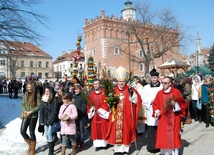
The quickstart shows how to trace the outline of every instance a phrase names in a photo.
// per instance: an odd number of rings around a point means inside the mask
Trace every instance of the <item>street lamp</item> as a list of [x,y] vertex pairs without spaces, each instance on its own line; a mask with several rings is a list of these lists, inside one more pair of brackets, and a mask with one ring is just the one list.
[[[199,34],[199,32],[197,32],[197,36],[196,40],[198,49],[196,53],[196,58],[197,62],[196,60],[197,65],[196,63],[197,67],[197,73],[196,74],[200,73],[199,72],[199,54],[201,54],[201,44],[200,39],[201,41]],[[200,60],[201,60],[201,59],[200,58]]]
[[198,56],[199,53],[197,49],[196,54],[196,74],[200,73],[199,72],[199,69]]

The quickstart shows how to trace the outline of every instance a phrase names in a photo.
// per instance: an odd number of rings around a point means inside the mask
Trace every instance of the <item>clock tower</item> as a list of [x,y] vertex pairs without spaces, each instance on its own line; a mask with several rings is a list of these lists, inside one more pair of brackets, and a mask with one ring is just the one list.
[[132,6],[132,2],[128,0],[123,4],[125,4],[125,8],[121,11],[123,19],[128,21],[129,20],[131,19],[132,21],[136,20],[136,8],[135,10]]

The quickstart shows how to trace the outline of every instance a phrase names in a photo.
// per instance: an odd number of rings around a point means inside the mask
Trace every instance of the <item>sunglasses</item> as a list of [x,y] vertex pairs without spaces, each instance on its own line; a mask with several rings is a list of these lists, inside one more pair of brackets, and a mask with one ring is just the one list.
[[171,82],[162,82],[163,85],[166,85],[170,83]]

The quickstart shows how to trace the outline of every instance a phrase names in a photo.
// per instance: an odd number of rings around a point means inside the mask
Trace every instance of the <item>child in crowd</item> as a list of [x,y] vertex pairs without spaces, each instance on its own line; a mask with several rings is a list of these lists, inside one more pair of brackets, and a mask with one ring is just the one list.
[[72,95],[68,93],[64,93],[66,94],[63,97],[63,104],[60,108],[60,110],[58,116],[61,121],[61,130],[60,132],[62,136],[61,153],[61,155],[65,155],[66,149],[66,145],[68,140],[70,140],[72,145],[72,150],[71,155],[75,155],[76,153],[76,141],[75,137],[76,133],[76,126],[75,121],[78,115],[77,112],[76,105],[75,107],[74,102],[72,99]]

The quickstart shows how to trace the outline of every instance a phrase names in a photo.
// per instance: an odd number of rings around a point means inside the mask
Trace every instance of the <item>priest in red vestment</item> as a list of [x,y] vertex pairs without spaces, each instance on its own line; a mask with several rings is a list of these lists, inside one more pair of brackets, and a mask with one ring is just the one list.
[[116,106],[114,111],[111,111],[111,113],[109,119],[109,126],[106,139],[108,143],[113,145],[114,147],[114,154],[128,154],[129,150],[130,144],[136,140],[136,130],[138,123],[138,116],[141,105],[142,102],[141,97],[135,89],[130,87],[126,84],[126,71],[123,67],[119,67],[116,71],[115,76],[117,80],[117,85],[114,90],[119,97],[120,99]]
[[95,151],[98,151],[100,148],[108,146],[107,145],[107,143],[105,139],[107,132],[108,121],[109,115],[109,108],[106,102],[104,102],[105,99],[104,90],[100,88],[100,81],[97,79],[95,79],[94,82],[94,90],[89,94],[89,98],[88,99],[91,105],[91,107],[87,106],[87,110],[88,118],[91,119],[91,137],[93,141],[93,146],[95,147]]
[[162,81],[163,87],[163,89],[158,92],[154,101],[152,105],[154,113],[154,117],[158,118],[158,125],[156,139],[156,148],[160,148],[161,150],[161,155],[171,154],[174,155],[178,155],[179,153],[179,147],[180,149],[182,145],[181,134],[181,122],[180,124],[181,117],[185,116],[185,110],[187,106],[186,102],[179,90],[173,87],[172,84],[172,79],[169,77],[165,77]]

